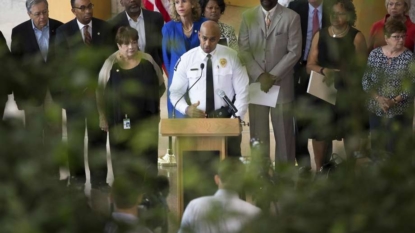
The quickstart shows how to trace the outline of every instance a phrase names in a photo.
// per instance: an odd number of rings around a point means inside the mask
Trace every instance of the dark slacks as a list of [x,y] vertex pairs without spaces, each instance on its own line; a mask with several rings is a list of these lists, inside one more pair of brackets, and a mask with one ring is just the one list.
[[369,117],[370,128],[371,138],[371,154],[374,159],[385,154],[394,156],[399,154],[405,156],[405,154],[409,156],[413,154],[413,145],[414,141],[413,134],[413,106],[403,115],[398,115],[391,118],[381,117],[374,115],[376,114],[371,113]]
[[125,172],[133,173],[138,171],[153,177],[157,176],[158,172],[158,168],[157,164],[158,160],[158,143],[159,133],[158,129],[159,123],[159,119],[154,116],[154,119],[144,120],[131,120],[131,129],[123,129],[123,126],[120,124],[110,127],[109,135],[111,154],[114,176],[116,177]]
[[240,135],[238,136],[226,137],[227,150],[227,154],[226,155],[230,157],[241,157],[242,155],[241,151],[241,147],[242,135]]
[[56,157],[61,155],[56,153],[57,147],[61,145],[62,141],[62,109],[58,105],[53,103],[49,93],[47,96],[43,104],[39,106],[28,106],[24,104],[20,104],[23,108],[25,115],[25,127],[27,140],[31,142],[29,144],[38,155],[43,158],[44,167],[42,173],[50,178],[54,178],[59,179],[59,167],[64,166],[63,159]]
[[89,165],[91,177],[91,183],[93,187],[97,185],[102,185],[106,183],[107,170],[106,151],[106,145],[107,133],[99,128],[99,119],[98,112],[92,109],[88,111],[81,109],[76,111],[72,110],[67,110],[68,157],[69,168],[71,176],[76,182],[83,183],[86,181],[84,162],[84,149],[85,129],[87,129],[88,137],[88,141],[87,152],[89,160]]

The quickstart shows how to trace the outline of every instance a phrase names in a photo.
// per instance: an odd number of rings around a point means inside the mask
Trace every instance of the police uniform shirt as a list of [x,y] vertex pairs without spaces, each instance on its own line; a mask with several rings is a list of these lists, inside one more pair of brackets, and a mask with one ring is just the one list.
[[[223,90],[228,98],[232,101],[235,94],[236,96],[234,104],[238,111],[235,115],[243,118],[247,110],[249,90],[248,89],[249,80],[246,69],[241,63],[235,51],[226,46],[217,44],[216,48],[211,54],[213,74],[215,109],[219,109],[223,106],[227,106],[225,101],[215,93],[218,89]],[[178,61],[174,70],[173,80],[170,89],[170,100],[173,105],[177,102],[176,110],[184,114],[188,105],[183,97],[179,102],[179,100],[192,85],[195,84],[189,91],[189,97],[192,104],[196,103],[200,100],[200,104],[197,108],[205,112],[206,105],[206,84],[207,54],[199,46],[185,53]],[[205,64],[202,72],[201,68],[201,64]]]

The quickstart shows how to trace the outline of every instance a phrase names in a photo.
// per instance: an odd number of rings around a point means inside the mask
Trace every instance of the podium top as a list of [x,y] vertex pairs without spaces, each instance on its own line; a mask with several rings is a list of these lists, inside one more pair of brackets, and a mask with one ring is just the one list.
[[241,134],[241,129],[239,119],[219,118],[182,118],[180,119],[161,119],[161,124],[160,131],[162,136],[207,136],[211,137],[220,136],[237,136]]

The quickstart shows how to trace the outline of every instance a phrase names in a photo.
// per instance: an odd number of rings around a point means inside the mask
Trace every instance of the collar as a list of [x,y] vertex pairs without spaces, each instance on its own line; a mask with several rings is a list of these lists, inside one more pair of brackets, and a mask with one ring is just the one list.
[[279,4],[277,3],[275,7],[271,9],[272,10],[266,11],[261,5],[261,8],[264,14],[267,15],[268,12],[269,12],[271,18],[273,14],[277,8]]
[[[78,21],[78,19],[76,19],[76,21],[80,30],[81,30],[85,27],[83,26],[87,26],[83,24]],[[87,25],[92,29],[92,19]]]
[[[205,53],[201,47],[200,45],[198,48],[198,49],[202,57],[207,57],[208,53]],[[212,57],[216,54],[217,48],[216,46],[215,50],[214,50],[210,53],[212,56]]]
[[112,218],[117,221],[122,222],[129,224],[134,224],[138,222],[138,217],[135,216],[130,214],[123,213],[117,212],[113,212],[112,214]]
[[321,4],[316,8],[309,3],[308,2],[309,6],[309,12],[313,13],[312,12],[315,10],[313,9],[317,9],[319,13],[322,13],[323,8],[322,7],[323,3]]
[[[140,10],[140,14],[137,20],[137,21],[142,20],[144,20],[143,16],[143,12],[141,7]],[[125,10],[125,13],[127,17],[128,21],[132,21],[131,20],[135,22],[128,14]]]
[[223,189],[218,189],[216,193],[213,195],[216,197],[224,197],[229,199],[231,198],[235,198],[239,199],[239,196],[237,192],[229,190]]
[[42,31],[42,30],[46,28],[47,30],[49,27],[49,19],[47,24],[48,25],[46,25],[41,29],[37,29],[39,28],[35,27],[33,20],[31,20],[32,26],[33,29],[36,30]]

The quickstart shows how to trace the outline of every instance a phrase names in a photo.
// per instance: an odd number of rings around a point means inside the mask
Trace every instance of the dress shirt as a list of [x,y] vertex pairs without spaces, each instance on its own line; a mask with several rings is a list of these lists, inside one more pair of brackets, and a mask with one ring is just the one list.
[[264,22],[266,19],[266,17],[269,12],[269,16],[271,20],[271,24],[272,22],[272,20],[273,14],[277,8],[278,7],[278,3],[275,7],[268,11],[266,11],[263,7],[262,10],[264,14]]
[[44,26],[41,30],[35,27],[35,26],[32,20],[33,29],[37,40],[37,42],[43,58],[44,58],[45,62],[47,60],[47,56],[49,48],[49,40],[50,36],[49,29],[49,21],[46,26]]
[[235,192],[223,189],[219,189],[214,196],[201,197],[191,201],[186,208],[183,216],[179,233],[184,232],[214,233],[221,232],[233,233],[234,232],[240,232],[244,226],[258,217],[261,212],[259,208],[238,198],[238,194]]
[[[82,39],[85,41],[83,29],[86,25],[83,24],[81,23],[77,20],[78,25],[80,32],[81,30]],[[90,27],[88,27],[88,31],[90,34],[92,39],[93,39],[92,28],[92,19],[87,25]]]
[[293,0],[278,0],[278,4],[279,4],[285,7],[288,7],[290,2],[295,1]]
[[137,17],[137,22],[136,22],[126,13],[128,21],[130,26],[138,31],[139,41],[138,40],[139,45],[139,49],[144,52],[145,50],[146,43],[145,36],[145,28],[143,14],[142,9],[138,18]]
[[113,212],[111,216],[113,221],[108,222],[105,226],[104,232],[107,233],[121,233],[121,230],[118,224],[124,224],[124,227],[129,226],[130,228],[128,232],[150,233],[152,232],[149,229],[144,227],[139,224],[139,218],[133,215],[124,213],[114,212]]
[[[248,102],[248,89],[249,79],[245,67],[242,66],[236,51],[226,46],[218,44],[215,50],[211,53],[212,57],[213,79],[215,94],[215,110],[227,105],[222,98],[215,93],[219,89],[223,90],[230,100],[236,95],[236,99],[234,104],[238,111],[235,115],[241,117],[242,119],[247,110]],[[200,102],[198,109],[205,111],[206,105],[206,81],[207,55],[199,46],[184,54],[179,60],[176,65],[170,90],[170,102],[174,105],[187,90],[190,87],[201,77],[201,79],[189,91],[189,97],[192,104]],[[183,97],[177,104],[176,110],[184,114],[188,105]],[[201,62],[206,66],[201,73]]]
[[322,5],[321,3],[319,7],[315,8],[310,4],[309,5],[308,21],[307,32],[306,41],[304,55],[303,60],[305,61],[307,60],[311,45],[313,36],[313,21],[314,9],[317,9],[318,11],[319,25],[321,29],[322,25],[322,10],[323,10]]

